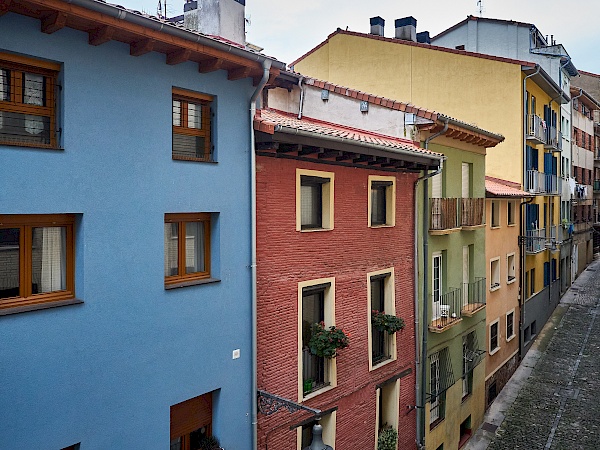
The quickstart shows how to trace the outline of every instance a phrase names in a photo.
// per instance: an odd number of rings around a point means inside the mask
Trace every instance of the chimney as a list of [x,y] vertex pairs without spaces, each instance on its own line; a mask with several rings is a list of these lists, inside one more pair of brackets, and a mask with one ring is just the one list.
[[384,36],[384,30],[385,20],[378,16],[376,17],[370,18],[370,34],[380,36]]
[[416,42],[416,26],[417,22],[415,18],[411,16],[395,20],[395,37],[398,39],[407,40],[411,41]]
[[185,28],[205,34],[209,35],[218,36],[238,44],[245,45],[245,0],[187,0],[184,6],[184,24]]
[[417,42],[422,43],[430,44],[430,36],[428,31],[424,31],[424,32],[417,33],[416,36]]

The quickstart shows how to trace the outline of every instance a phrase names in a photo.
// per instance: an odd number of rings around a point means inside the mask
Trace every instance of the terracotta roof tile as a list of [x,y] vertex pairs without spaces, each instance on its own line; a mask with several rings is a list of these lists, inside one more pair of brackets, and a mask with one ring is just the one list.
[[510,182],[511,181],[486,176],[485,181],[486,193],[493,195],[491,196],[506,197],[513,197],[517,198],[528,197],[532,197],[533,195],[520,189],[520,185],[518,183]]

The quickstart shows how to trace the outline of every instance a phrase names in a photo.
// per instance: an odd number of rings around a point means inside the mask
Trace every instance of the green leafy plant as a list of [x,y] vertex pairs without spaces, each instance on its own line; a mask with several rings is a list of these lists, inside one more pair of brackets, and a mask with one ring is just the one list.
[[390,426],[386,426],[380,430],[377,443],[377,450],[396,450],[396,445],[398,438],[398,434],[396,430]]
[[387,332],[389,334],[393,334],[405,327],[405,323],[403,319],[392,315],[386,314],[383,312],[375,310],[372,310],[371,319],[372,326],[378,330]]
[[212,436],[208,436],[203,438],[202,439],[199,444],[201,444],[199,446],[200,450],[219,450],[221,449],[219,441],[216,437]]
[[349,338],[345,331],[334,326],[327,328],[326,329],[323,321],[311,327],[311,337],[309,343],[309,349],[313,355],[330,359],[337,356],[337,351],[349,346]]

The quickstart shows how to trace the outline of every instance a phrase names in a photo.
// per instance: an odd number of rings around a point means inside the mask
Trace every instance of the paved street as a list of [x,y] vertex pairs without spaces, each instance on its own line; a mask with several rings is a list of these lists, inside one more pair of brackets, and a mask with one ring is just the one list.
[[600,319],[600,260],[596,259],[580,276],[561,300],[560,304],[513,377],[486,414],[483,425],[472,438],[466,448],[473,450],[522,449],[586,449],[600,449]]

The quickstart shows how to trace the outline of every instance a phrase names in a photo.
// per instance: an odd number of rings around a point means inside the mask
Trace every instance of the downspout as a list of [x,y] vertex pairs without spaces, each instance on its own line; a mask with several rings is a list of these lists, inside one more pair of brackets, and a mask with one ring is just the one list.
[[271,60],[263,60],[263,75],[250,100],[250,154],[250,180],[251,202],[251,283],[252,313],[252,371],[251,375],[252,385],[251,389],[252,401],[252,409],[251,413],[252,421],[252,449],[257,450],[257,412],[258,408],[257,401],[258,390],[257,381],[257,294],[256,237],[256,155],[255,150],[254,119],[256,111],[256,101],[270,77]]
[[[425,368],[425,363],[427,358],[428,310],[428,275],[428,212],[429,208],[428,179],[442,172],[445,156],[441,160],[439,169],[420,177],[415,181],[413,198],[414,198],[415,233],[414,248],[415,285],[414,289],[415,307],[415,329],[416,371],[421,380],[416,383],[417,415],[417,445],[419,449],[425,449],[425,414],[426,394],[427,372]],[[419,329],[418,278],[418,210],[417,193],[418,185],[423,180],[423,221],[422,225],[423,243],[423,311],[421,324],[422,332],[422,343],[419,356],[419,342],[418,333]],[[424,147],[427,151],[429,142],[447,132],[450,118],[446,118],[443,129],[439,132],[428,137],[424,143]]]
[[524,307],[527,294],[523,288],[523,281],[525,277],[525,268],[526,250],[525,252],[526,242],[525,231],[523,226],[525,214],[523,214],[523,206],[531,203],[534,199],[533,197],[519,204],[521,217],[520,224],[520,243],[519,247],[520,253],[520,266],[519,289],[519,295],[518,299],[519,307],[519,360],[523,359],[523,342],[522,335],[525,318],[525,309]]
[[302,88],[302,83],[305,77],[301,76],[298,81],[298,86],[300,90],[299,109],[297,118],[300,120],[301,119],[302,119],[303,108],[304,96],[305,94],[303,86]]

